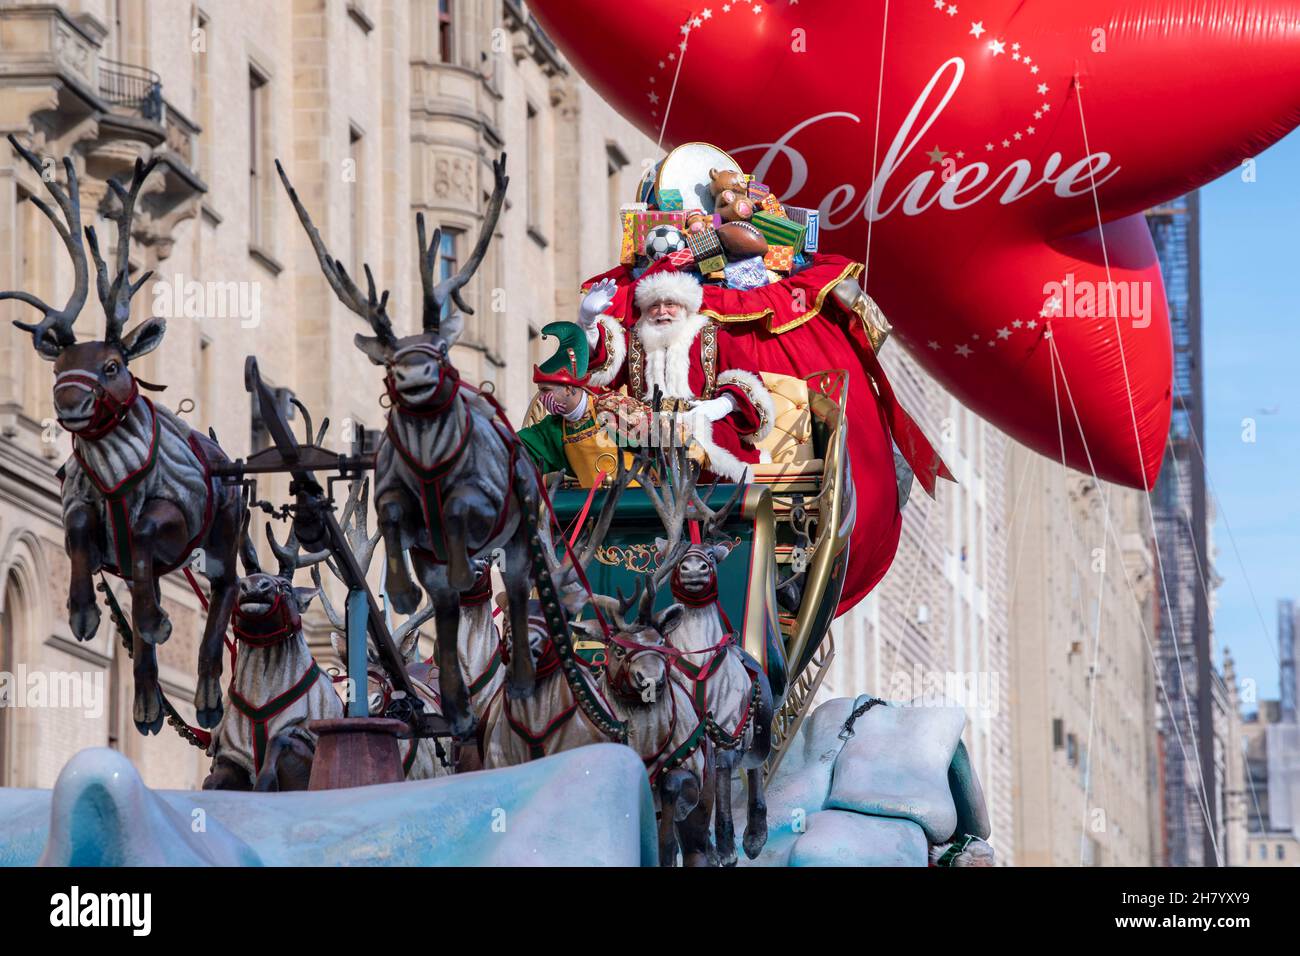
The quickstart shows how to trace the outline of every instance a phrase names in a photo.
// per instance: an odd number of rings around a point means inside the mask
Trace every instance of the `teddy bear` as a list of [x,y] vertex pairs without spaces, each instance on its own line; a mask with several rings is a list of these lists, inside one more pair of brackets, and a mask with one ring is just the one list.
[[709,190],[715,201],[715,212],[720,215],[724,222],[746,221],[751,218],[755,210],[755,203],[749,198],[746,180],[743,174],[734,170],[722,169],[710,169],[709,174],[711,180]]

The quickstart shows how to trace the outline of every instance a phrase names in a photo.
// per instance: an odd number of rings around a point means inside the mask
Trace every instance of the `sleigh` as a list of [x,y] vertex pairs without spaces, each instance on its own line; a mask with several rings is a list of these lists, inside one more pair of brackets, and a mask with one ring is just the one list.
[[[719,569],[719,605],[739,643],[766,671],[778,708],[774,729],[773,770],[808,709],[835,653],[830,632],[843,586],[854,507],[845,441],[847,374],[830,370],[804,378],[763,374],[776,406],[775,428],[760,445],[764,459],[723,526],[734,547]],[[608,534],[589,571],[591,588],[598,593],[632,592],[640,577],[657,566],[656,540],[664,530],[646,492],[634,486],[624,492]],[[580,525],[583,514],[599,508],[608,489],[582,489],[574,484],[559,487],[552,500],[560,530]],[[700,491],[710,508],[722,505],[736,491],[733,484]],[[660,606],[672,602],[667,593],[658,596]]]

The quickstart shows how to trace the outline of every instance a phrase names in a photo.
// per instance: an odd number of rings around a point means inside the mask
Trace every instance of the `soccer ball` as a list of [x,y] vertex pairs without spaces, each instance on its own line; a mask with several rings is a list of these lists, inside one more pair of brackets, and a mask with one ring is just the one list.
[[689,248],[687,238],[676,226],[668,225],[660,225],[653,228],[647,233],[644,249],[645,256],[653,262],[670,253]]

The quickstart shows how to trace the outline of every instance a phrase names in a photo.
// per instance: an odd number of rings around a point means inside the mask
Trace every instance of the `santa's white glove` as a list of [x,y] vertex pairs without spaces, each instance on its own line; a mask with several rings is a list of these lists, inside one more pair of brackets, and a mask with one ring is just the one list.
[[596,320],[611,304],[617,289],[617,283],[611,278],[606,278],[595,284],[584,297],[580,305],[579,322],[585,329],[592,329],[595,325]]
[[730,396],[725,395],[715,399],[696,402],[692,407],[692,411],[710,422],[715,422],[724,418],[735,410],[734,402]]

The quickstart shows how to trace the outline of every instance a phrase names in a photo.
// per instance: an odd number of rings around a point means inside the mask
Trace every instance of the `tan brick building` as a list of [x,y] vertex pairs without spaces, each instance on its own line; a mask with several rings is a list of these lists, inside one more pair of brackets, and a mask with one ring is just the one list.
[[[193,400],[186,418],[199,429],[214,428],[228,454],[241,457],[266,438],[255,428],[242,379],[244,356],[257,354],[264,377],[334,423],[327,444],[346,448],[346,433],[382,426],[381,375],[350,342],[362,323],[333,298],[274,172],[273,159],[280,158],[334,254],[355,269],[364,259],[392,293],[389,309],[401,331],[419,323],[414,213],[447,227],[444,249],[451,269],[470,252],[492,181],[491,158],[508,151],[511,186],[493,245],[466,297],[476,310],[455,361],[468,381],[493,383],[514,418],[521,417],[531,389],[527,372],[542,324],[575,314],[579,280],[608,268],[618,253],[613,231],[618,204],[628,200],[654,145],[614,113],[563,62],[518,0],[216,0],[194,3],[135,0],[71,0],[60,3],[0,2],[0,133],[14,133],[44,156],[72,155],[82,182],[84,220],[109,237],[114,227],[97,214],[107,177],[127,173],[136,156],[160,151],[167,159],[137,217],[133,266],[156,274],[135,299],[137,320],[152,311],[169,316],[167,338],[134,372],[170,386],[161,399],[172,407]],[[26,305],[0,302],[0,671],[102,675],[107,700],[98,715],[49,706],[0,708],[0,785],[49,787],[66,759],[83,746],[111,744],[128,753],[153,786],[195,786],[206,771],[206,759],[167,728],[158,739],[141,739],[130,722],[131,666],[105,623],[95,641],[79,645],[66,624],[67,562],[63,552],[55,469],[69,454],[68,438],[51,425],[51,371],[10,320],[33,318]],[[0,146],[0,289],[23,289],[61,303],[71,289],[71,266],[54,230],[30,201],[43,186],[6,145]],[[182,577],[170,575],[162,591],[176,630],[159,652],[165,691],[189,715],[201,611]],[[88,337],[104,322],[92,297],[78,325]],[[261,496],[281,500],[286,487],[263,481]]]
[[1012,448],[1007,482],[1013,555],[1010,596],[1011,686],[1017,862],[1023,865],[1153,865],[1158,828],[1151,635],[1154,568],[1146,506],[1141,492],[1104,484],[1099,492],[1092,479],[1017,446]]

